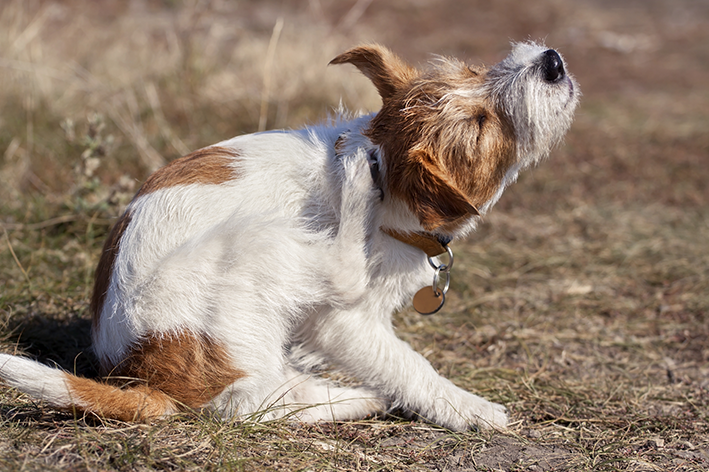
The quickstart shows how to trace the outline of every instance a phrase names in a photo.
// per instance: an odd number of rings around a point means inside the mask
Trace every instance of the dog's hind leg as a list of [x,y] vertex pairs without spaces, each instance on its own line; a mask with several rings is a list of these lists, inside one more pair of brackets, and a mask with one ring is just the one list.
[[358,388],[338,386],[331,382],[313,375],[303,374],[289,368],[290,380],[284,385],[280,400],[284,405],[287,411],[297,420],[310,423],[321,421],[342,421],[359,419],[387,411],[388,403],[373,391],[363,388]]
[[379,201],[380,192],[373,183],[365,153],[361,150],[352,155],[343,157],[341,173],[342,188],[339,226],[337,235],[330,249],[328,256],[333,261],[329,266],[332,270],[328,277],[332,284],[334,298],[341,301],[343,305],[349,305],[359,299],[367,288],[370,263],[366,248],[368,233],[372,227],[371,223],[373,206]]
[[268,383],[272,385],[274,380],[279,379],[280,384],[263,397],[252,394],[254,390],[264,391],[262,386],[254,386],[254,376],[248,376],[237,381],[211,402],[211,408],[216,410],[224,417],[236,416],[242,421],[266,421],[284,417],[298,421],[311,423],[321,421],[340,421],[358,419],[386,411],[389,404],[372,391],[362,388],[353,388],[337,386],[331,382],[312,375],[300,373],[287,367],[283,372],[270,376]]

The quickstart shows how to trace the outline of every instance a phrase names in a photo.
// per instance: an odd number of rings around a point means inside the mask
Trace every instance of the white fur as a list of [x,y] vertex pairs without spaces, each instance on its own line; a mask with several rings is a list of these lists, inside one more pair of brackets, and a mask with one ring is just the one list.
[[506,59],[491,68],[489,73],[488,92],[513,121],[516,134],[518,154],[518,161],[521,165],[520,169],[539,162],[546,156],[556,143],[560,141],[570,125],[573,118],[573,111],[578,103],[580,92],[573,78],[567,74],[558,84],[551,84],[535,78],[539,75],[539,58],[548,48],[543,45],[531,42],[513,43],[513,49]]
[[[233,164],[237,177],[225,184],[172,186],[139,196],[128,208],[132,219],[122,237],[99,324],[93,334],[95,354],[116,364],[148,333],[201,332],[226,347],[236,369],[246,373],[207,405],[223,415],[248,418],[267,409],[258,419],[292,414],[305,421],[359,418],[392,407],[411,410],[436,423],[457,430],[478,427],[504,427],[507,423],[506,408],[463,390],[439,375],[426,359],[396,337],[390,314],[408,304],[417,290],[431,283],[432,273],[424,253],[381,232],[382,227],[406,231],[424,231],[405,203],[387,197],[381,202],[366,161],[369,152],[381,152],[363,134],[373,115],[303,129],[244,135],[218,144],[238,154]],[[496,195],[480,209],[487,212],[521,168],[537,160],[569,125],[545,116],[562,102],[564,93],[577,100],[573,87],[560,85],[550,92],[532,75],[530,65],[545,48],[525,43],[517,46],[507,60],[492,69],[489,91],[514,117],[520,158],[505,177]],[[37,396],[57,403],[68,395],[59,371],[3,354],[0,370],[7,382]],[[339,387],[312,374],[316,368],[333,365],[364,383],[362,388]],[[473,218],[453,236],[462,236],[473,228],[478,218]],[[342,134],[347,136],[339,155],[335,154],[335,142]]]
[[64,372],[58,369],[47,366],[25,358],[0,353],[0,369],[4,381],[6,385],[20,389],[31,396],[45,401],[56,406],[62,406],[72,402],[72,397],[66,385],[66,378]]

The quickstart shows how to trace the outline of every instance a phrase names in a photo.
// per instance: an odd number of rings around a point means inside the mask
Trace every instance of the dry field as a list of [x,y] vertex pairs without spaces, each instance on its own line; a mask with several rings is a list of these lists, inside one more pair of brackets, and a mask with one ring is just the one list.
[[99,249],[112,221],[148,173],[162,163],[217,140],[260,129],[299,126],[325,118],[341,100],[351,109],[376,110],[379,103],[373,88],[350,67],[325,67],[330,58],[349,46],[366,41],[384,42],[413,63],[426,62],[432,52],[490,64],[505,56],[510,39],[540,38],[562,51],[585,92],[577,118],[565,142],[544,165],[525,175],[507,192],[476,235],[457,245],[451,300],[443,312],[427,319],[407,310],[395,316],[399,333],[455,383],[509,406],[513,422],[508,432],[455,434],[427,424],[390,417],[353,423],[306,426],[280,422],[252,425],[195,416],[178,417],[145,426],[95,420],[53,410],[7,388],[0,388],[0,470],[182,470],[709,471],[709,3],[701,0],[469,0],[309,0],[249,1],[205,0],[62,1],[4,0],[0,5],[0,350],[20,352],[90,376],[95,370],[89,347],[88,297]]

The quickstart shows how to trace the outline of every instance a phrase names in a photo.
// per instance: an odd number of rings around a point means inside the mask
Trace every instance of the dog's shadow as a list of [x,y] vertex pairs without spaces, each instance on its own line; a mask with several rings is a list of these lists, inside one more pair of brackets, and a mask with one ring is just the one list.
[[34,313],[23,317],[9,321],[8,329],[10,333],[6,339],[17,346],[18,353],[29,356],[45,364],[58,367],[80,376],[92,378],[98,376],[98,362],[91,348],[91,321],[76,314],[70,314],[64,318],[58,319],[46,314]]

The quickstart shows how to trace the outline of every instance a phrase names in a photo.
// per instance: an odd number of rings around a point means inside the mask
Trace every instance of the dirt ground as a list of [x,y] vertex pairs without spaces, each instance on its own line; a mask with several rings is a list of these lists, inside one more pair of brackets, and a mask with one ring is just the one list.
[[[395,316],[398,332],[453,382],[510,407],[512,423],[508,432],[455,434],[427,424],[395,417],[331,425],[239,425],[208,418],[175,418],[147,426],[102,422],[54,411],[6,388],[0,394],[0,466],[8,470],[201,470],[674,471],[709,471],[709,56],[709,2],[701,0],[472,0],[146,1],[117,2],[9,0],[0,7],[0,303],[2,350],[22,352],[84,374],[95,371],[89,348],[88,296],[99,249],[114,216],[151,169],[192,149],[259,128],[298,127],[324,118],[341,100],[350,108],[375,110],[379,103],[372,87],[351,68],[324,67],[329,59],[349,46],[365,42],[382,42],[413,63],[423,64],[435,54],[450,55],[474,63],[494,64],[506,55],[511,40],[542,40],[562,53],[583,91],[582,103],[564,144],[544,163],[509,189],[474,236],[455,245],[456,261],[450,299],[444,311],[427,319],[407,310]],[[102,158],[96,174],[88,173],[83,155]],[[282,34],[273,32],[281,18]]]

